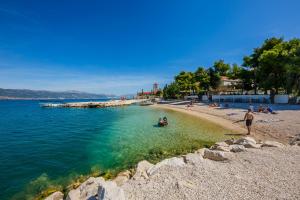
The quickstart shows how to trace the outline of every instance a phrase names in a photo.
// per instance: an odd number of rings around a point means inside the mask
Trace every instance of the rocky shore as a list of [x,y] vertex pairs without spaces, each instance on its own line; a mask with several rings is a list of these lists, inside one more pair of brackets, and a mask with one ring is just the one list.
[[42,107],[57,107],[76,108],[98,108],[113,107],[130,105],[136,103],[142,102],[144,100],[137,100],[133,99],[135,100],[114,100],[103,102],[75,102],[59,104],[48,103],[46,104],[42,104]]
[[61,200],[65,199],[70,200],[106,200],[171,199],[262,199],[299,199],[300,195],[300,135],[296,135],[291,141],[291,145],[287,145],[274,141],[257,142],[254,138],[248,137],[242,138],[235,140],[227,140],[222,142],[218,142],[209,149],[204,148],[192,153],[183,156],[166,159],[154,165],[145,160],[138,163],[134,173],[127,171],[120,173],[114,180],[105,180],[101,177],[91,177],[75,189],[71,190],[66,196],[61,192],[57,191],[45,199],[50,200]]

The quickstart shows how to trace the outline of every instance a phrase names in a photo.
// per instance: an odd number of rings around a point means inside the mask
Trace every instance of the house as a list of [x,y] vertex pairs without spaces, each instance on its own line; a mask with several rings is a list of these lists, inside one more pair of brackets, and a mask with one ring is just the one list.
[[153,89],[150,91],[144,91],[142,88],[142,91],[137,93],[137,98],[141,99],[146,98],[156,97],[157,96],[159,91],[160,91],[158,87],[158,83],[154,83],[153,85]]

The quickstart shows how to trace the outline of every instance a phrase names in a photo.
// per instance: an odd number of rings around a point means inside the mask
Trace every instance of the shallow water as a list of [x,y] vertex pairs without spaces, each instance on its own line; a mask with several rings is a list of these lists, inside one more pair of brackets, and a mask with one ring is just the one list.
[[[41,108],[38,101],[0,101],[0,192],[0,199],[10,199],[13,195],[16,200],[27,193],[34,193],[39,184],[47,184],[52,181],[58,184],[64,184],[68,178],[80,174],[90,173],[91,169],[112,170],[128,168],[145,158],[155,161],[157,154],[173,154],[180,153],[187,149],[193,149],[226,138],[223,134],[229,132],[218,126],[194,117],[172,111],[160,110],[151,107],[131,106],[114,108],[94,109],[66,108]],[[160,128],[156,126],[158,117],[168,116],[169,126]]]

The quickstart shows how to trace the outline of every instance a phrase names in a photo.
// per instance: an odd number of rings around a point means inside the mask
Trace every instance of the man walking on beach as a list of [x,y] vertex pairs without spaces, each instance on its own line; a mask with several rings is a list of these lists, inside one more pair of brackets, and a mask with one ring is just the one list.
[[246,119],[246,124],[248,131],[247,135],[250,135],[252,122],[254,118],[254,114],[253,116],[251,109],[249,108],[247,113],[246,113],[244,117],[244,122]]

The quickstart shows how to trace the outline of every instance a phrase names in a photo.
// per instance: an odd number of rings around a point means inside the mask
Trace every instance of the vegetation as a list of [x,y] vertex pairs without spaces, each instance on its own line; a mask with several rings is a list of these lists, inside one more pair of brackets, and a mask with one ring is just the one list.
[[239,79],[239,84],[235,86],[242,92],[253,90],[256,95],[259,90],[265,92],[270,91],[275,94],[283,93],[288,94],[300,95],[300,39],[293,39],[286,41],[282,38],[273,38],[266,39],[260,47],[253,49],[253,52],[249,55],[244,57],[242,65],[225,63],[225,60],[219,60],[209,67],[200,67],[194,72],[187,72],[183,71],[175,77],[173,82],[169,85],[166,85],[163,91],[163,97],[169,99],[180,98],[188,94],[206,94],[210,92],[218,90],[222,76],[225,76],[230,79]]

